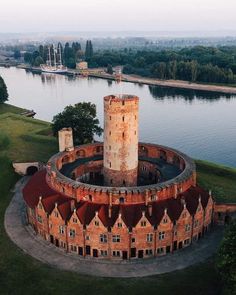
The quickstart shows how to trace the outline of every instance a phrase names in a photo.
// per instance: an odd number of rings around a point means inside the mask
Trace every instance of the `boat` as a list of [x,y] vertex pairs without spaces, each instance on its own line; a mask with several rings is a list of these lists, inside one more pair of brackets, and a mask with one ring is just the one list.
[[[57,50],[55,47],[53,44],[53,58],[52,60],[50,46],[48,46],[48,59],[45,66],[45,64],[40,65],[41,71],[47,73],[51,73],[60,74],[67,73],[68,71],[67,67],[63,66],[62,61],[62,57],[61,48],[59,45]],[[58,58],[58,62],[57,60]]]

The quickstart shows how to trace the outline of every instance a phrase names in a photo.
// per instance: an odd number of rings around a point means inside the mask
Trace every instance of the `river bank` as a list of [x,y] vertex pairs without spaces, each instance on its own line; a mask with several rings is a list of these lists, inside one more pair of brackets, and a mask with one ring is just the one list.
[[[162,80],[151,78],[146,78],[141,76],[133,75],[126,75],[124,74],[118,79],[123,82],[136,83],[145,85],[156,86],[176,88],[185,89],[205,91],[215,92],[227,94],[236,94],[236,84],[235,87],[223,85],[204,84],[198,83],[193,83],[188,81],[176,80]],[[107,74],[106,72],[99,68],[100,69],[90,69],[86,72],[86,76],[103,79],[116,81],[118,76],[114,75]],[[38,67],[32,67],[25,65],[19,65],[18,68],[25,69],[37,73],[42,73],[42,70]],[[75,69],[71,69],[65,74],[69,76],[85,75],[85,72],[81,72]]]

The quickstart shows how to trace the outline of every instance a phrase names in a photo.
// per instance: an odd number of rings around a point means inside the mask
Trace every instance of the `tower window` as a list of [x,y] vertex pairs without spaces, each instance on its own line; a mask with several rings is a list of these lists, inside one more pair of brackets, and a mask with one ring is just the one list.
[[111,146],[109,146],[109,150],[111,150]]
[[110,184],[114,183],[113,182],[112,178],[110,181]]
[[123,180],[123,184],[125,187],[126,183],[125,180]]
[[111,121],[111,117],[110,115],[110,119]]
[[123,99],[122,104],[123,105],[125,105],[125,101]]
[[109,135],[111,135],[111,131],[110,130]]
[[110,169],[111,167],[111,161],[110,163]]
[[125,133],[123,131],[122,135],[124,139],[125,136]]
[[134,133],[136,136],[136,131]]
[[122,119],[124,123],[125,118],[124,115],[122,118]]

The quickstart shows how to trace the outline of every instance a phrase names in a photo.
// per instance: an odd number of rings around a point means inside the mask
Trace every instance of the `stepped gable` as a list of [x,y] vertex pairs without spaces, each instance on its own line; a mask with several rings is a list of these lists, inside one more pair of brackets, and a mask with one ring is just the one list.
[[41,201],[43,205],[45,211],[49,214],[50,214],[55,207],[55,203],[60,204],[62,202],[62,198],[57,194],[53,195],[46,197]]
[[[125,204],[113,205],[111,209],[111,214],[109,218],[109,205],[105,204],[100,204],[87,201],[81,201],[75,204],[77,216],[83,225],[89,225],[98,211],[98,216],[105,227],[112,227],[118,218],[119,214],[126,225],[129,229],[131,229],[136,226],[144,214],[144,215],[153,227],[157,227],[165,213],[165,208],[172,222],[178,220],[179,217],[184,207],[182,200],[184,199],[186,203],[186,207],[192,216],[195,214],[199,203],[199,198],[204,209],[207,205],[209,197],[209,193],[200,187],[190,187],[189,189],[177,196],[178,197],[165,200],[157,201],[149,203],[147,207],[144,203],[136,204]],[[45,210],[49,215],[54,208],[56,203],[63,220],[67,221],[70,217],[72,213],[71,204],[72,199],[61,194],[55,191],[49,187],[46,181],[46,170],[42,170],[35,174],[23,190],[24,199],[29,207],[34,208],[38,204],[40,196],[42,197],[42,203]],[[149,207],[152,207],[150,212]]]
[[199,203],[199,197],[203,208],[205,209],[208,203],[209,197],[209,193],[200,187],[196,186],[197,187],[191,187],[186,191],[185,192],[180,194],[179,197],[182,198],[182,197],[184,198],[186,202],[186,206],[190,214],[193,215],[195,214]]

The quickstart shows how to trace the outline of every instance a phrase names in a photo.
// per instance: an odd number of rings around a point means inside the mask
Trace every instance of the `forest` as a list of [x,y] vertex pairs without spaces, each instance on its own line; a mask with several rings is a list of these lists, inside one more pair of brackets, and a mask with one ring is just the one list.
[[[65,43],[64,47],[61,43],[57,43],[61,48],[63,60],[63,64],[70,68],[75,68],[78,61],[85,60],[88,62],[90,68],[104,67],[109,68],[109,72],[112,73],[111,67],[118,66],[123,66],[123,74],[133,74],[151,78],[164,79],[183,80],[193,82],[198,82],[218,84],[236,84],[236,46],[211,47],[201,46],[167,49],[159,49],[158,47],[154,50],[138,50],[134,48],[125,48],[117,50],[93,50],[93,43],[88,39],[84,51],[79,42]],[[26,52],[24,55],[25,62],[38,67],[41,63],[45,63],[47,58],[47,46],[40,45],[38,50],[31,52]]]
[[116,51],[104,51],[96,52],[89,60],[90,66],[97,67],[102,66],[104,67],[111,63],[114,66],[119,65],[123,65],[123,74],[134,74],[142,76],[163,79],[184,80],[194,82],[219,83],[228,84],[232,84],[236,83],[236,47],[209,47],[197,46],[195,47],[189,47],[182,49],[170,49],[150,51],[136,51],[131,49],[127,49]]

